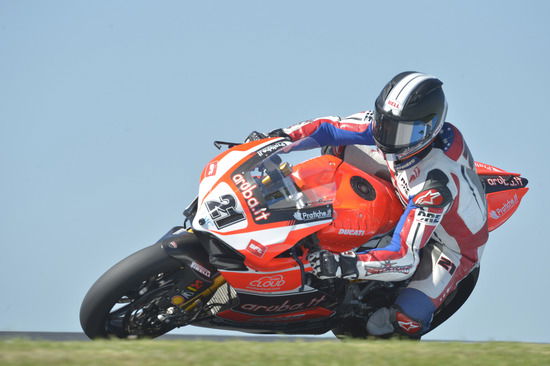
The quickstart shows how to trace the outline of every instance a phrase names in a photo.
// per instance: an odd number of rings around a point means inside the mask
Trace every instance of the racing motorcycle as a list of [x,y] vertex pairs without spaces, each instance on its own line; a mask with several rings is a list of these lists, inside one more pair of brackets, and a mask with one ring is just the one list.
[[[332,330],[337,336],[366,337],[366,319],[375,309],[392,304],[398,290],[408,282],[352,281],[340,279],[320,280],[311,274],[311,268],[306,258],[310,251],[323,249],[335,252],[383,247],[404,210],[390,182],[368,173],[331,154],[319,154],[315,140],[308,138],[293,143],[281,138],[268,138],[241,144],[215,142],[219,149],[224,143],[229,147],[208,163],[202,171],[198,196],[184,211],[185,224],[173,228],[156,243],[133,254],[116,264],[98,279],[85,296],[80,311],[80,321],[85,334],[91,338],[117,337],[122,338],[157,337],[177,327],[189,325],[254,333],[304,334],[321,334]],[[515,212],[528,189],[525,177],[476,161],[476,168],[486,192],[489,231],[498,228]],[[465,301],[464,296],[456,296],[434,315],[432,330],[443,322]]]

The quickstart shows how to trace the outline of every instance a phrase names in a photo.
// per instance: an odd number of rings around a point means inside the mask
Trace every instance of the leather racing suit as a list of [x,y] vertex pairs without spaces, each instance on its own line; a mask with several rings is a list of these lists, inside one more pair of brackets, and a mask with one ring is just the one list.
[[[412,337],[421,335],[429,330],[433,314],[456,288],[458,283],[478,267],[483,248],[488,238],[487,217],[487,206],[483,188],[474,168],[474,161],[460,131],[450,123],[446,123],[431,145],[404,161],[389,161],[378,149],[372,148],[366,152],[373,159],[385,163],[392,183],[405,209],[395,229],[390,242],[386,247],[356,253],[357,259],[358,278],[385,281],[400,281],[412,278],[407,287],[400,292],[395,302],[390,320],[394,330]],[[309,136],[324,146],[375,145],[371,130],[374,112],[366,111],[344,118],[326,117],[304,122],[281,130],[294,141]]]

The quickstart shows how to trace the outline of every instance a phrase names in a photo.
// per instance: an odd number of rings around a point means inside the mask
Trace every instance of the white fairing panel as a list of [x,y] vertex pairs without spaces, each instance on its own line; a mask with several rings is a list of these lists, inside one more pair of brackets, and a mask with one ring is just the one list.
[[239,200],[228,184],[224,182],[220,182],[202,201],[199,205],[197,213],[193,222],[193,228],[201,231],[226,232],[245,229],[248,225],[244,210]]

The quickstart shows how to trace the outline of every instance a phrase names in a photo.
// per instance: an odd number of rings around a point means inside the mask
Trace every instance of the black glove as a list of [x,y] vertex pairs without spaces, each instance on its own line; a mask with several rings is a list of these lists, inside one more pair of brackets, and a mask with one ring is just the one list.
[[285,133],[282,129],[277,129],[268,133],[267,135],[261,132],[255,131],[251,132],[246,138],[244,142],[246,143],[270,137],[282,137],[288,140],[291,140],[290,136]]
[[271,137],[282,137],[290,141],[292,140],[290,136],[283,131],[283,129],[277,129],[268,133],[268,136]]
[[348,252],[336,254],[326,250],[321,250],[308,254],[307,258],[310,263],[314,275],[321,279],[339,278],[354,279],[358,277],[357,260],[356,254],[353,252]]
[[253,131],[245,138],[244,142],[246,143],[262,139],[269,137],[268,136],[262,133],[257,131]]

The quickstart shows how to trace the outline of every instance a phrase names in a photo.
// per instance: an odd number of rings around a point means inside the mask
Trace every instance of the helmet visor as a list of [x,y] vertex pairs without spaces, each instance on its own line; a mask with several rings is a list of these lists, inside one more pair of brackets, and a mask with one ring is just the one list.
[[431,137],[437,121],[437,116],[434,114],[418,120],[397,120],[379,113],[375,113],[373,127],[373,137],[383,152],[396,153],[403,149],[411,147],[420,143]]

